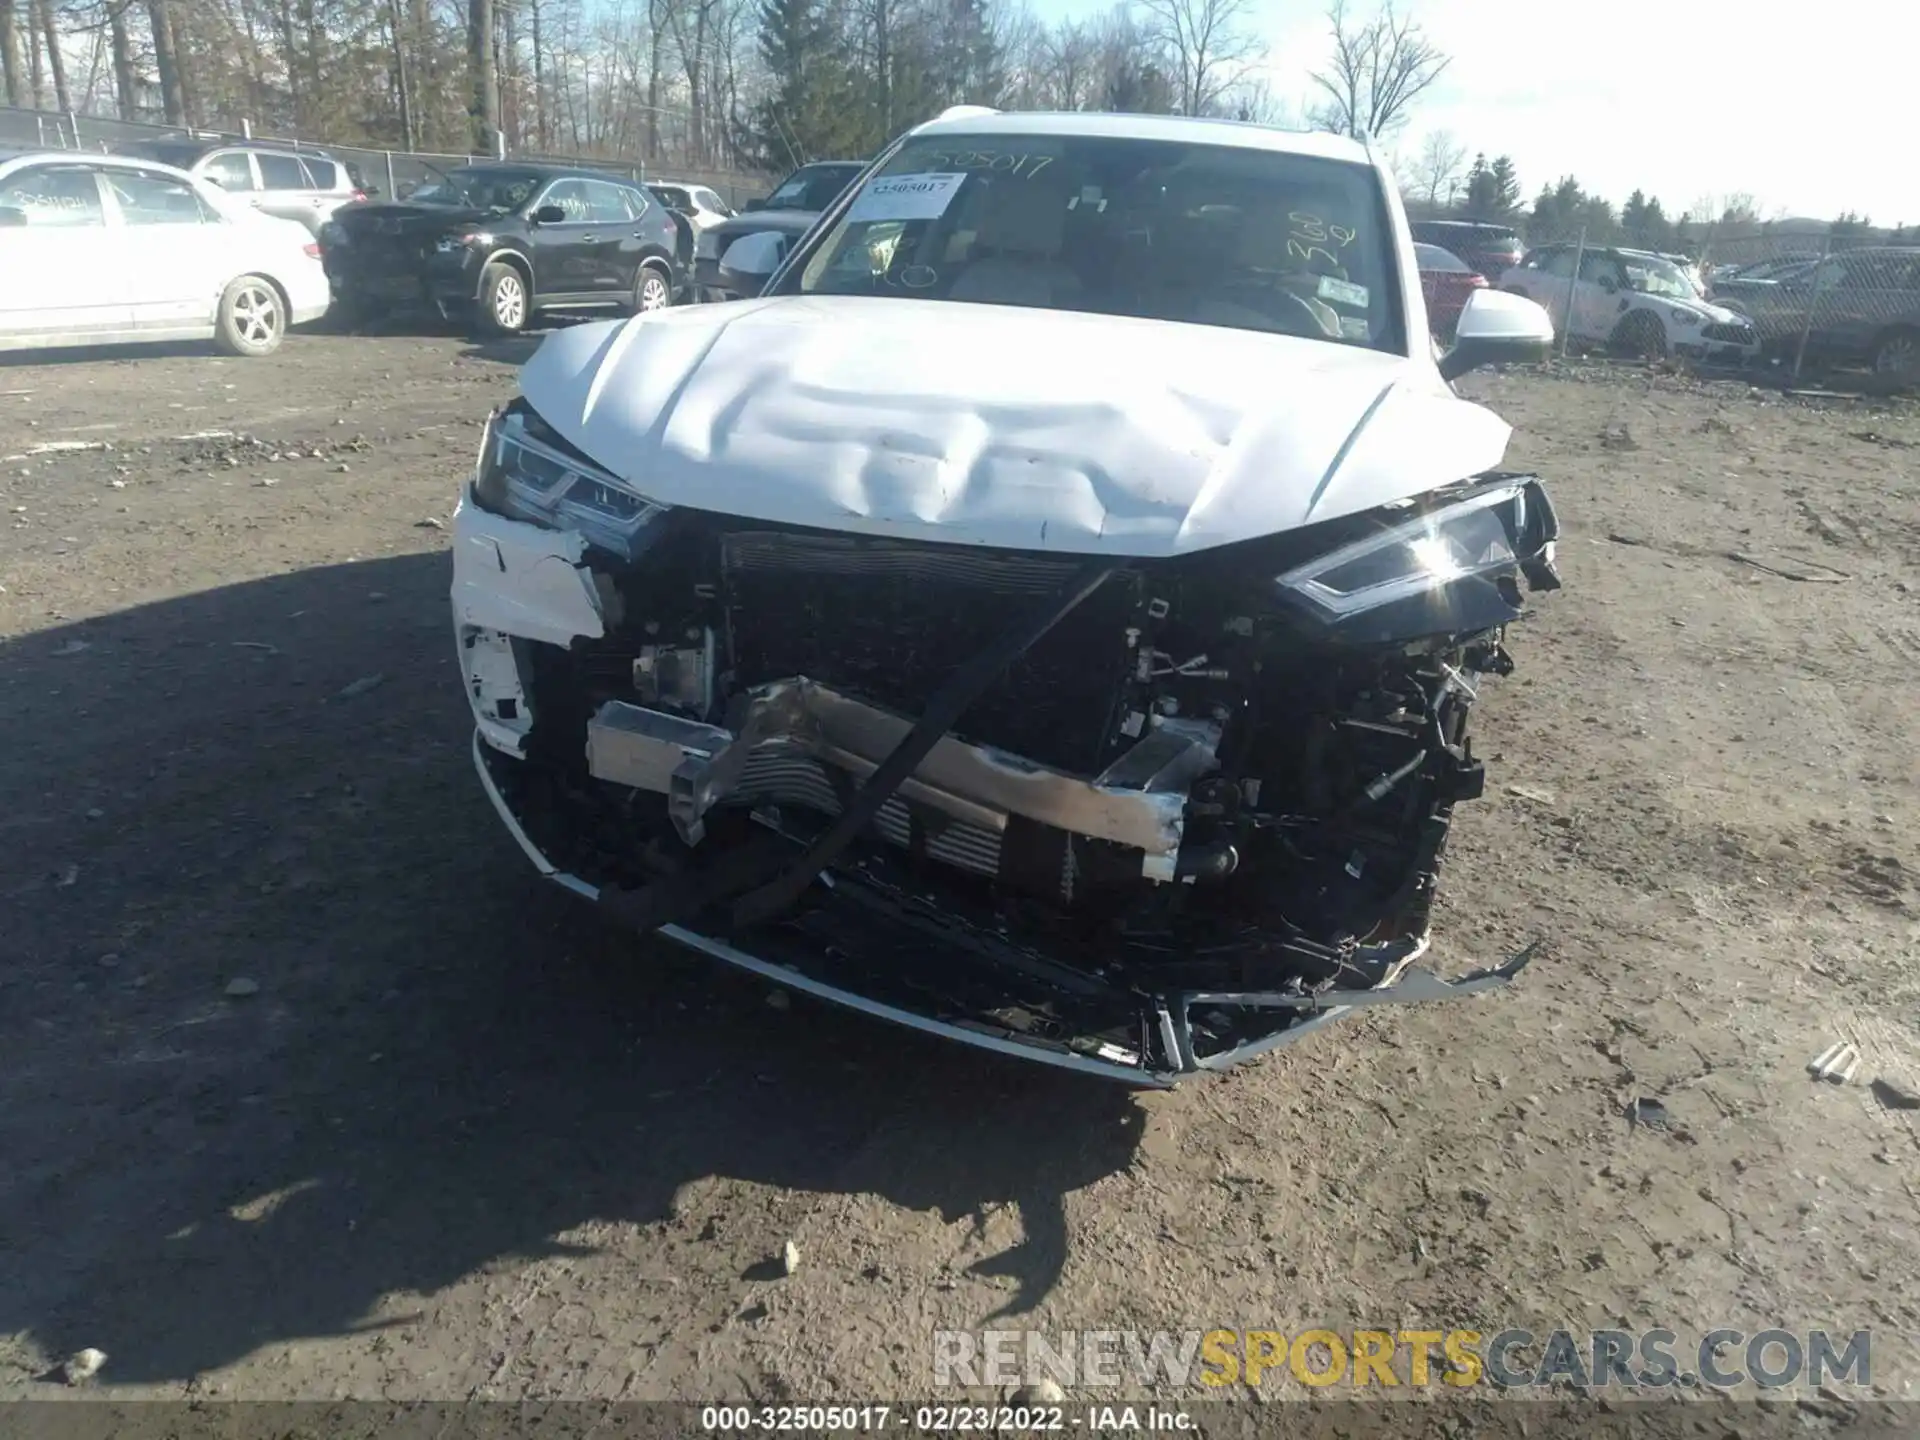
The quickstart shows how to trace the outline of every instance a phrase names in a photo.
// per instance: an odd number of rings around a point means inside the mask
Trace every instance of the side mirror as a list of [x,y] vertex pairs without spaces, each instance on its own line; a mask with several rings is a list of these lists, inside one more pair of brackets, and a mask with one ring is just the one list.
[[746,236],[732,243],[723,254],[719,263],[720,288],[739,296],[756,296],[784,259],[789,241],[787,236],[774,232],[761,232]]
[[742,203],[741,208],[743,212],[757,211],[765,208],[766,202],[764,197],[748,199]]
[[1619,286],[1617,280],[1609,275],[1602,275],[1597,282],[1602,290],[1610,295],[1618,292]]
[[28,223],[28,215],[24,209],[10,206],[0,206],[0,227],[25,227]]
[[1553,323],[1548,311],[1536,302],[1508,292],[1488,289],[1471,293],[1458,319],[1453,346],[1438,362],[1442,378],[1450,382],[1474,370],[1495,364],[1539,364],[1550,357],[1554,338]]
[[543,205],[534,211],[531,218],[534,223],[546,225],[566,223],[568,216],[566,210],[558,205]]
[[406,199],[418,190],[419,186],[416,182],[408,181],[403,181],[396,184],[396,198]]

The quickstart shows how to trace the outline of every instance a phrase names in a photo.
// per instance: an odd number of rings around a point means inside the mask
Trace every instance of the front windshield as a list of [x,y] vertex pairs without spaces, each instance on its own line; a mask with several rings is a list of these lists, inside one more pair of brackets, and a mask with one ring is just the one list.
[[764,208],[771,209],[788,208],[817,211],[826,209],[859,174],[859,166],[820,166],[802,168],[784,181],[768,198]]
[[1652,257],[1630,257],[1621,260],[1628,288],[1636,292],[1665,298],[1680,299],[1696,298],[1696,290],[1690,279],[1676,266],[1665,260]]
[[500,213],[518,210],[530,201],[539,187],[540,178],[536,173],[463,166],[447,172],[445,176],[415,190],[408,198],[414,203],[476,209]]
[[1370,168],[1347,162],[1248,148],[1114,137],[993,135],[961,141],[931,137],[910,138],[866,185],[781,289],[798,293],[905,297],[1055,308],[1286,333],[1405,353],[1398,290],[1383,196]]

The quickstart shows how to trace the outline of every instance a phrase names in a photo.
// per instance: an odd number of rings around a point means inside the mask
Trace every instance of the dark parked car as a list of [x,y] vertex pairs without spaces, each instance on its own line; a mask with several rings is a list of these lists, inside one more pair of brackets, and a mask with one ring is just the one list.
[[786,177],[764,200],[746,202],[742,213],[701,231],[697,243],[695,279],[700,289],[718,298],[740,298],[722,284],[718,265],[728,245],[748,235],[771,232],[781,234],[791,242],[805,234],[820,214],[835,202],[866,168],[865,161],[823,161],[801,166]]
[[1416,221],[1409,227],[1414,241],[1443,249],[1457,257],[1491,284],[1497,283],[1506,269],[1519,263],[1526,250],[1517,230],[1509,226],[1490,222],[1462,220]]
[[1725,305],[1751,317],[1767,351],[1782,358],[1796,355],[1804,329],[1809,362],[1844,365],[1865,364],[1889,380],[1905,383],[1920,381],[1920,247],[1868,247],[1830,256],[1807,271],[1768,286],[1725,298]]
[[692,249],[692,229],[639,186],[600,172],[500,162],[456,168],[399,202],[355,204],[338,211],[319,237],[336,307],[349,324],[372,313],[419,307],[472,322],[483,334],[516,334],[542,311],[592,309],[640,312],[669,306],[683,289]]
[[1486,279],[1453,254],[1439,247],[1416,242],[1414,248],[1430,329],[1436,335],[1444,337],[1452,334],[1468,298],[1477,290],[1487,288]]
[[300,222],[316,234],[341,206],[367,199],[369,195],[354,167],[322,151],[251,142],[181,140],[132,142],[116,147],[121,154],[158,161],[189,172],[218,186],[224,191],[268,214]]

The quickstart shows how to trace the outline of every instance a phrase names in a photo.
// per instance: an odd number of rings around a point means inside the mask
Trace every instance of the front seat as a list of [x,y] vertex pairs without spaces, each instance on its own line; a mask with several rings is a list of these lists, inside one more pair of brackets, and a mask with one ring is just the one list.
[[1078,275],[1058,259],[1065,231],[1066,214],[1062,192],[996,176],[987,194],[973,248],[975,257],[954,283],[948,298],[964,301],[1046,307],[1057,304],[1081,289]]

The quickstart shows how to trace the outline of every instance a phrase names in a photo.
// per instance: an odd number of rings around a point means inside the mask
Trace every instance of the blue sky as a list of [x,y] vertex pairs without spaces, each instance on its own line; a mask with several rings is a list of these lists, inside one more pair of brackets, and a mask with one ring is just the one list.
[[[1703,196],[1751,192],[1762,213],[1830,217],[1851,208],[1881,223],[1920,223],[1920,198],[1904,143],[1920,45],[1920,9],[1894,0],[1819,0],[1807,7],[1722,0],[1608,0],[1575,8],[1529,0],[1402,0],[1402,13],[1411,13],[1454,60],[1392,145],[1412,162],[1427,129],[1447,128],[1470,151],[1512,154],[1527,197],[1566,174],[1618,203],[1636,186],[1660,198],[1671,215]],[[1253,0],[1273,91],[1298,112],[1310,97],[1309,73],[1326,53],[1325,0]],[[1087,17],[1111,9],[1111,0],[1027,0],[1040,18]],[[1365,14],[1369,0],[1349,0],[1350,10]]]

